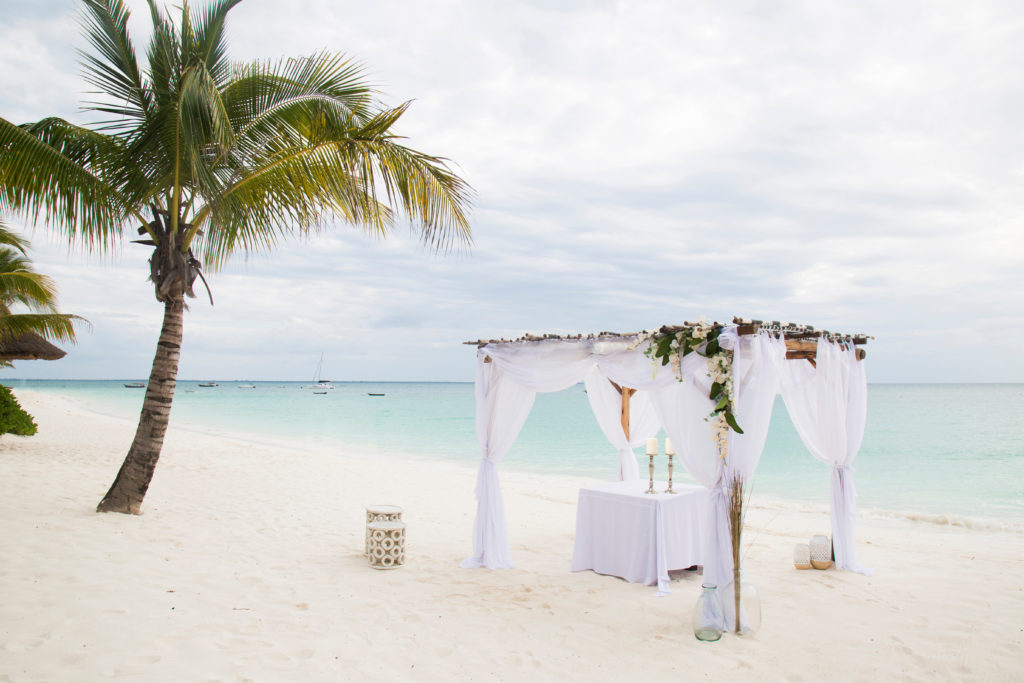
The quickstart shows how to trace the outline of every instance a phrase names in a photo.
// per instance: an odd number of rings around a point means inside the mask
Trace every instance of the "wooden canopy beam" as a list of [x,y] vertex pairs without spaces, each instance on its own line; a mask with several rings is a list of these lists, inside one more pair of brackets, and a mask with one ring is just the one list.
[[[786,344],[787,350],[786,359],[805,359],[813,361],[816,359],[817,340],[805,339],[790,339],[786,338]],[[857,360],[864,360],[866,356],[866,351],[861,348],[856,348],[855,352]]]

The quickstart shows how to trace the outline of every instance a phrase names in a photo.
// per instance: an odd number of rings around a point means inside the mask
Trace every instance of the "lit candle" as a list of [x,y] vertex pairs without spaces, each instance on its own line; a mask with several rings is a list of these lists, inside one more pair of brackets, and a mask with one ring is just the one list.
[[670,438],[666,438],[665,443],[665,450],[666,454],[674,454],[675,452]]
[[658,442],[657,438],[648,438],[646,441],[646,455],[657,455],[658,451]]

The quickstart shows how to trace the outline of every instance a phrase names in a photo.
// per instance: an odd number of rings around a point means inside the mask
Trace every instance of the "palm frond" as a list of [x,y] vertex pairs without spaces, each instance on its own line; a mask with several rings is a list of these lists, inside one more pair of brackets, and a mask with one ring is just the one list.
[[113,156],[114,140],[98,133],[79,128],[59,119],[48,119],[32,126],[20,127],[0,118],[0,197],[5,205],[33,220],[43,219],[67,231],[73,239],[82,241],[86,246],[104,248],[118,235],[129,211],[118,191],[102,175],[106,159]]
[[85,11],[82,22],[88,40],[94,49],[94,53],[79,51],[85,71],[85,79],[109,98],[109,102],[90,104],[89,109],[113,114],[119,118],[106,124],[109,129],[129,129],[145,119],[150,105],[150,96],[145,86],[133,46],[128,35],[127,24],[130,13],[121,0],[83,0]]
[[209,222],[209,234],[203,245],[203,260],[217,268],[236,247],[247,251],[273,246],[275,241],[260,233],[289,234],[285,226],[292,223],[299,231],[315,229],[319,223],[333,216],[363,227],[370,233],[385,236],[395,221],[394,207],[406,213],[412,223],[418,225],[423,242],[433,249],[447,249],[454,243],[468,245],[471,241],[468,220],[464,208],[471,202],[471,188],[448,168],[444,159],[416,152],[397,143],[389,129],[407,109],[408,104],[381,112],[361,126],[340,127],[339,122],[304,121],[297,110],[278,112],[293,125],[278,124],[278,137],[265,139],[259,158],[244,159],[253,167],[235,167],[236,180],[201,210],[194,219],[195,228]]
[[0,219],[0,246],[5,246],[15,249],[23,255],[27,255],[27,250],[30,245],[29,241],[21,236],[11,231],[4,222]]
[[321,117],[324,122],[337,121],[344,125],[362,125],[372,116],[372,87],[363,80],[363,67],[340,54],[331,54],[325,52],[308,57],[287,59],[274,63],[254,63],[238,68],[230,85],[223,90],[223,98],[239,140],[241,154],[259,149],[267,140],[293,128],[300,121],[311,122]]
[[16,314],[0,316],[0,338],[15,338],[29,332],[33,332],[50,341],[69,342],[76,342],[74,325],[78,323],[89,325],[87,320],[79,316],[69,314],[51,313],[31,313],[29,314]]
[[215,81],[202,65],[194,65],[187,68],[183,75],[178,112],[182,135],[182,145],[193,153],[203,153],[207,156],[206,163],[211,164],[215,159],[217,151],[230,148],[234,141],[234,133]]
[[227,82],[230,76],[230,63],[227,57],[227,47],[224,32],[224,26],[227,13],[242,0],[220,0],[212,3],[204,9],[193,13],[192,22],[195,37],[196,53],[207,71],[216,83],[223,84]]
[[30,260],[10,249],[1,249],[0,254],[0,301],[7,305],[18,303],[36,311],[56,312],[57,289],[56,284],[49,276],[34,272]]
[[407,214],[413,223],[419,224],[421,240],[431,248],[445,250],[454,242],[465,245],[472,243],[469,222],[464,208],[472,202],[472,191],[466,182],[448,169],[446,159],[421,153],[399,144],[391,129],[412,103],[407,102],[399,107],[382,111],[349,139],[339,142],[337,151],[341,155],[356,155],[362,183],[375,194],[378,179],[383,186],[388,205],[397,203]]
[[175,30],[172,23],[163,15],[154,0],[149,0],[153,28],[153,32],[147,52],[148,75],[152,85],[155,100],[158,104],[173,100],[177,81],[181,68],[180,55],[176,48]]

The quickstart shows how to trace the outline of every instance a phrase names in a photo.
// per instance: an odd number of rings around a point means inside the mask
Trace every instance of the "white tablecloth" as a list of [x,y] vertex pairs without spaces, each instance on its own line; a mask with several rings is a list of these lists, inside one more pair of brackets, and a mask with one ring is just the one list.
[[[702,487],[674,485],[675,494],[645,494],[649,480],[633,480],[599,485],[580,489],[579,495],[572,571],[593,570],[598,573],[620,577],[628,581],[658,586],[659,594],[669,594],[669,570],[682,569],[703,563],[703,523],[707,506],[707,490]],[[665,482],[655,482],[655,490],[662,491],[668,486]]]

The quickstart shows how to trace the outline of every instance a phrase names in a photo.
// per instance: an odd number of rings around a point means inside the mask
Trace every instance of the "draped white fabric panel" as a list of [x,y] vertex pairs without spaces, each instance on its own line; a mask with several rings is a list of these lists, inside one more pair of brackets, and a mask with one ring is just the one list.
[[813,456],[832,467],[830,506],[836,567],[870,575],[871,569],[861,566],[857,556],[853,529],[856,516],[856,491],[854,486],[852,465],[863,439],[866,421],[867,384],[863,363],[856,361],[854,348],[822,339],[817,344],[816,367],[805,360],[786,361],[781,390],[787,410],[801,439]]
[[[712,425],[705,419],[715,406],[708,397],[709,381],[706,375],[706,359],[692,354],[684,358],[682,367],[683,380],[651,393],[664,430],[672,440],[684,466],[697,481],[711,491],[708,503],[704,558],[704,581],[716,584],[722,597],[727,622],[732,619],[733,605],[725,596],[731,595],[733,563],[729,529],[727,486],[733,475],[737,475],[749,483],[763,450],[778,384],[778,369],[785,357],[785,343],[766,335],[744,338],[734,349],[734,384],[737,389],[736,419],[745,434],[730,433],[727,467],[723,465],[712,437]],[[739,340],[734,337],[726,344],[737,344]]]
[[595,359],[587,345],[568,340],[548,340],[525,344],[506,344],[489,346],[479,351],[478,356],[490,357],[503,374],[519,384],[536,392],[551,392],[565,389],[581,381],[595,364]]
[[495,363],[485,363],[486,354],[478,353],[475,389],[476,405],[476,432],[482,455],[475,492],[478,506],[474,527],[474,555],[463,562],[462,567],[513,568],[508,541],[507,524],[496,465],[510,449],[527,418],[534,401],[536,392],[518,383],[499,369]]
[[660,427],[657,416],[649,399],[645,392],[638,392],[633,395],[630,401],[629,441],[623,431],[621,422],[622,400],[620,392],[615,388],[599,367],[594,367],[584,379],[588,398],[596,419],[602,431],[619,453],[618,476],[619,480],[634,480],[640,478],[634,448],[643,444],[647,438],[655,435]]
[[[735,476],[743,480],[745,494],[749,496],[750,486],[764,447],[779,383],[780,368],[785,361],[786,348],[783,340],[764,334],[745,338],[742,342],[742,353],[737,355],[740,362],[734,365],[734,382],[736,389],[736,419],[744,434],[730,433],[727,461],[728,465],[723,477],[726,487]],[[733,568],[731,536],[728,531],[728,516],[723,525],[724,535],[717,536],[725,547],[718,549],[719,556],[725,555],[725,576],[718,577],[727,626],[735,623],[735,603],[733,599]],[[727,503],[723,507],[727,512]]]
[[785,361],[786,348],[784,341],[766,334],[762,334],[744,339],[741,363],[733,372],[740,379],[737,395],[737,420],[744,433],[740,435],[731,431],[728,458],[730,468],[734,474],[738,473],[745,482],[750,482],[763,451],[776,395],[778,391],[781,366]]
[[[496,466],[507,453],[526,420],[537,392],[551,392],[565,389],[589,377],[596,388],[599,383],[590,374],[604,363],[622,386],[638,387],[630,378],[635,374],[646,387],[675,381],[669,372],[654,373],[649,360],[640,351],[632,351],[620,342],[557,340],[546,340],[527,344],[494,344],[478,350],[476,382],[476,432],[482,455],[475,492],[478,506],[474,529],[474,555],[461,563],[465,567],[509,568],[513,566],[508,543],[507,524]],[[606,407],[596,417],[619,451],[619,474],[637,476],[636,463],[622,432],[620,416],[617,439]],[[634,423],[631,418],[631,443],[657,431],[655,410],[644,397],[636,401],[637,415],[634,440]],[[597,403],[607,406],[607,393],[598,393]]]
[[671,438],[680,463],[699,483],[710,491],[705,514],[705,541],[703,554],[704,580],[718,584],[728,577],[731,570],[731,549],[726,504],[723,487],[723,467],[712,438],[711,426],[704,418],[714,409],[714,404],[708,397],[708,389],[698,385],[697,378],[706,374],[706,358],[691,354],[683,359],[682,368],[683,382],[676,381],[651,392],[651,399],[666,434]]

